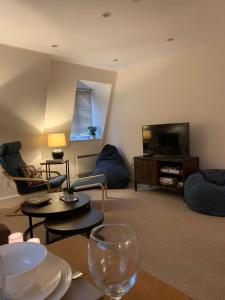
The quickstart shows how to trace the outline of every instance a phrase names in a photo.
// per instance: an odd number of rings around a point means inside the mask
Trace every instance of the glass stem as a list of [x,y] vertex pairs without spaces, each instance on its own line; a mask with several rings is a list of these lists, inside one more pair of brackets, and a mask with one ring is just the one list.
[[121,296],[117,296],[115,297],[111,297],[111,300],[119,300],[123,298]]

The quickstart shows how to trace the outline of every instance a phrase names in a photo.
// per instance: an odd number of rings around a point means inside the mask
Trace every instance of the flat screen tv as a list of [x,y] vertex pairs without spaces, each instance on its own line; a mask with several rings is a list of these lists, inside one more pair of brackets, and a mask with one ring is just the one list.
[[143,154],[152,156],[155,155],[189,155],[190,150],[189,127],[189,123],[172,123],[170,124],[144,125],[142,128],[143,144]]

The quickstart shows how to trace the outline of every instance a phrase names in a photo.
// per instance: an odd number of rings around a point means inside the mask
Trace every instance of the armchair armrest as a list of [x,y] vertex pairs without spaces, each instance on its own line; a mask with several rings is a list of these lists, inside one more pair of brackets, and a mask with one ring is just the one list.
[[100,183],[106,185],[106,176],[103,174],[99,174],[97,175],[93,175],[85,177],[80,178],[75,181],[76,184],[76,182],[83,183],[81,182],[87,183],[88,181],[88,184],[96,183]]
[[61,175],[60,172],[56,171],[50,171],[42,170],[38,170],[38,172],[43,173],[48,173],[57,174],[59,177]]
[[3,174],[9,179],[19,181],[26,181],[41,182],[39,183],[43,182],[47,182],[48,180],[40,178],[30,178],[22,177],[12,176],[7,173],[8,172],[3,171]]
[[3,171],[2,172],[8,179],[22,181],[30,181],[41,182],[45,182],[49,181],[43,178],[34,178],[22,177],[12,176],[7,173],[8,172]]
[[8,179],[16,181],[34,182],[41,183],[46,183],[47,185],[48,193],[50,190],[50,185],[49,180],[42,178],[30,178],[22,177],[12,176],[7,173],[8,172],[2,171],[3,173]]

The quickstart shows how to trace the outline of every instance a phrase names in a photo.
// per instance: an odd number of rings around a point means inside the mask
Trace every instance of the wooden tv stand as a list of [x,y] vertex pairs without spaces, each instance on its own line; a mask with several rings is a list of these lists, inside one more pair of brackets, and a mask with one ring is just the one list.
[[171,156],[161,155],[147,156],[143,155],[134,157],[134,188],[137,192],[137,184],[143,184],[151,186],[157,186],[170,189],[179,191],[183,191],[184,182],[189,175],[199,170],[199,158],[192,156]]

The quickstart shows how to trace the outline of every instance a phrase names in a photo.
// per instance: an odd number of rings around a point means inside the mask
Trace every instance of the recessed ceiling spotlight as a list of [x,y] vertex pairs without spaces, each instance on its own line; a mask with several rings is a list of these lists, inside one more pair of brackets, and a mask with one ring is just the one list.
[[111,16],[111,12],[107,11],[103,13],[102,12],[102,17],[107,18]]
[[168,37],[167,42],[171,42],[175,40],[175,38],[169,38]]
[[120,60],[118,59],[113,59],[113,62],[118,62]]
[[54,45],[51,45],[51,47],[56,48],[60,46],[56,44],[52,44]]

